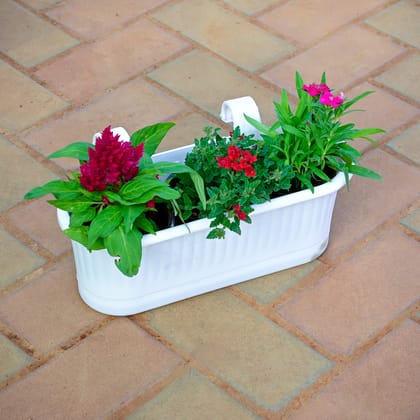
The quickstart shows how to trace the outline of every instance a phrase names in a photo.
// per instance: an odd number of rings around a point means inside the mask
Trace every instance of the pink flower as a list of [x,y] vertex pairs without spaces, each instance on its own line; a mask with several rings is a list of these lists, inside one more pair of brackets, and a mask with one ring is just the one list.
[[335,96],[333,95],[329,92],[324,92],[320,97],[320,103],[327,106],[331,106],[334,108],[336,108],[342,104],[344,100],[344,93],[342,92],[341,91],[340,95]]
[[310,96],[317,96],[324,93],[328,92],[329,94],[330,90],[329,87],[325,84],[316,84],[312,83],[312,84],[303,86],[302,89],[308,92]]
[[81,173],[80,182],[83,187],[89,191],[102,191],[106,189],[107,184],[120,184],[128,181],[137,175],[139,170],[138,165],[140,159],[143,155],[144,149],[144,144],[142,143],[136,147],[133,147],[130,142],[119,142],[119,135],[113,135],[110,125],[103,130],[100,138],[96,140],[95,149],[88,149],[89,158],[88,162],[82,164],[80,169]]

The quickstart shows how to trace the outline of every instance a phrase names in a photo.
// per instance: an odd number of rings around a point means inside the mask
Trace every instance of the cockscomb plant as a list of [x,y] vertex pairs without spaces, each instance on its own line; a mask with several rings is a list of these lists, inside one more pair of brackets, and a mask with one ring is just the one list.
[[109,125],[96,139],[95,144],[83,142],[73,143],[50,155],[49,158],[69,157],[78,159],[80,164],[80,172],[74,172],[64,180],[53,180],[26,193],[25,198],[30,199],[52,194],[56,199],[48,201],[52,205],[70,214],[70,224],[64,233],[90,250],[106,249],[111,256],[116,257],[116,266],[124,275],[133,276],[138,273],[142,256],[142,236],[147,233],[154,234],[157,230],[168,227],[171,212],[178,214],[179,209],[176,202],[181,193],[170,186],[167,174],[184,173],[188,175],[202,206],[206,208],[205,196],[202,178],[192,169],[182,163],[166,162],[154,162],[151,157],[168,131],[175,124],[171,123],[158,123],[135,132],[128,141],[121,141],[119,134],[114,133]]
[[354,123],[342,123],[340,118],[350,112],[352,105],[373,92],[368,91],[348,100],[342,92],[336,95],[326,83],[325,72],[319,84],[306,85],[297,71],[296,76],[296,88],[299,101],[296,108],[292,111],[286,90],[282,90],[281,101],[274,103],[277,120],[271,127],[245,115],[246,120],[261,133],[261,139],[243,135],[238,126],[228,137],[221,137],[218,133],[219,129],[208,128],[204,137],[195,140],[194,149],[186,156],[186,163],[203,177],[208,198],[206,210],[201,204],[190,180],[184,176],[179,176],[180,180],[177,187],[183,194],[179,202],[187,218],[201,218],[206,217],[211,218],[209,238],[224,238],[227,229],[241,234],[240,221],[251,223],[250,214],[253,210],[253,206],[279,196],[306,189],[313,191],[317,185],[329,181],[339,172],[343,172],[348,186],[351,174],[377,179],[381,178],[379,174],[358,164],[361,153],[347,143],[361,137],[376,145],[370,135],[382,133],[383,129],[375,128],[356,129]]

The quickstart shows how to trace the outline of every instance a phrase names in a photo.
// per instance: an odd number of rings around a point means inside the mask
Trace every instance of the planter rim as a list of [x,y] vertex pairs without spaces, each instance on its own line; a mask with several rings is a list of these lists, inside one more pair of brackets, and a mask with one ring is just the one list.
[[[261,204],[257,204],[253,206],[254,210],[253,214],[261,214],[270,211],[274,208],[291,206],[307,200],[318,198],[339,190],[345,183],[345,175],[341,172],[327,182],[315,187],[314,193],[307,189],[281,196]],[[204,230],[209,229],[210,219],[206,218],[197,220],[180,225],[157,231],[156,234],[145,234],[142,239],[143,246],[156,244],[177,237],[182,236],[188,233],[198,232]],[[188,145],[155,154],[152,160],[159,161],[167,160],[168,152],[176,158],[170,161],[183,161],[185,154],[192,149],[195,145]],[[57,208],[57,216],[60,227],[63,231],[68,228],[70,219],[67,212]]]

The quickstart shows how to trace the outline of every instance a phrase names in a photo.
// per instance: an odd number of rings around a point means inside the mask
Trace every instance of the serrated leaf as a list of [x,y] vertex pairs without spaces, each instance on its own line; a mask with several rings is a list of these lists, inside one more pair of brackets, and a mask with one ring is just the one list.
[[100,211],[97,215],[93,220],[90,225],[88,233],[88,247],[91,247],[99,237],[105,238],[113,232],[121,223],[123,219],[121,208],[118,206],[112,205],[114,206],[109,206]]
[[142,234],[137,230],[133,230],[125,234],[123,227],[120,226],[111,233],[111,234],[104,239],[105,246],[111,256],[119,258],[115,263],[118,269],[124,274],[131,277],[138,273],[142,256]]
[[74,142],[55,152],[54,152],[48,156],[49,159],[56,158],[64,158],[62,157],[70,158],[74,158],[80,161],[87,161],[89,157],[88,154],[88,148],[94,148],[94,145],[92,143],[82,142]]

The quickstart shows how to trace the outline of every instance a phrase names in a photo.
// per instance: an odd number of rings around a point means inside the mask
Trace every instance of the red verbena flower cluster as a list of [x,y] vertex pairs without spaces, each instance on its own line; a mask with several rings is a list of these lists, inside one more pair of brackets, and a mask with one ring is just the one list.
[[342,104],[344,100],[344,93],[342,92],[338,95],[334,96],[331,92],[330,88],[325,84],[313,84],[309,85],[304,85],[302,89],[309,93],[310,96],[319,96],[319,100],[321,104],[335,108]]
[[249,151],[241,149],[232,145],[228,147],[228,155],[225,157],[217,157],[218,165],[220,167],[228,169],[232,169],[237,172],[241,171],[245,171],[245,175],[248,177],[254,177],[256,174],[255,170],[252,165],[257,159],[257,157],[251,154]]
[[245,220],[247,217],[247,213],[241,210],[241,206],[239,204],[235,204],[233,207],[233,209],[235,212],[235,213],[239,219],[240,220]]
[[137,175],[139,170],[138,165],[140,159],[143,155],[144,149],[144,144],[142,143],[136,147],[133,147],[130,142],[125,142],[119,141],[119,135],[113,135],[110,125],[103,130],[101,136],[96,141],[95,148],[88,149],[89,157],[89,161],[81,165],[80,170],[81,173],[80,180],[81,185],[88,191],[104,191],[109,184],[117,185],[128,181]]

